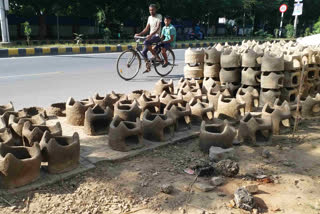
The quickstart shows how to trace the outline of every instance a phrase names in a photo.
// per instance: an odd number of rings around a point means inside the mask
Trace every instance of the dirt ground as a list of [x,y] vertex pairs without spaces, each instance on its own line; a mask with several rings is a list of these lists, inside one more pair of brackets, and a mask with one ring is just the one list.
[[[277,136],[270,145],[253,146],[249,145],[235,146],[235,155],[233,159],[239,163],[240,173],[234,178],[224,178],[225,183],[209,192],[200,192],[194,187],[198,183],[204,183],[209,184],[210,178],[198,177],[195,185],[191,185],[197,176],[185,173],[184,169],[194,165],[208,162],[208,156],[200,152],[197,140],[182,143],[155,150],[125,161],[112,163],[107,162],[98,164],[95,169],[59,183],[29,192],[10,195],[0,196],[0,213],[52,213],[56,214],[65,213],[85,213],[89,214],[106,213],[166,214],[173,213],[190,213],[201,214],[206,213],[239,214],[248,212],[231,207],[230,202],[236,189],[241,186],[252,184],[258,185],[260,191],[254,196],[259,209],[259,213],[320,214],[320,125],[317,119],[313,121],[304,121],[300,126],[300,130],[297,137],[293,138],[287,135]],[[174,189],[172,194],[161,193],[160,188],[163,184],[171,184]],[[271,180],[259,180],[253,179],[258,175],[267,175]],[[262,151],[268,149],[272,155],[268,158],[262,157]]]

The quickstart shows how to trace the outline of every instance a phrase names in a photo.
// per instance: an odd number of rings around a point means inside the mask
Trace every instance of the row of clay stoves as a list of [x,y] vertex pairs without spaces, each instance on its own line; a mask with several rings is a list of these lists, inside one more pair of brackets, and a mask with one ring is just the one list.
[[12,103],[0,107],[0,184],[2,188],[16,188],[30,183],[36,180],[40,175],[41,168],[52,174],[62,173],[73,169],[78,166],[80,155],[80,145],[79,136],[76,132],[72,137],[62,136],[62,128],[59,122],[52,126],[46,125],[47,116],[45,111],[40,108],[29,108],[16,112],[13,107]]

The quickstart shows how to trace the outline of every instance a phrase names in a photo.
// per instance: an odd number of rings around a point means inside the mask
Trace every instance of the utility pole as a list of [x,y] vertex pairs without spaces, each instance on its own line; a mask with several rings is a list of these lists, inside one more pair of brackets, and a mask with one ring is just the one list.
[[2,43],[8,43],[10,42],[9,31],[9,27],[6,12],[7,11],[9,10],[9,4],[8,0],[0,0],[0,21],[1,27],[2,39]]

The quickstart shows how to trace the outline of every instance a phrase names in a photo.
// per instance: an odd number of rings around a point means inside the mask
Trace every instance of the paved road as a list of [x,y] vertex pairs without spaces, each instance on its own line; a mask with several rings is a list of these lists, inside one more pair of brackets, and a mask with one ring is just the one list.
[[[71,96],[78,100],[92,96],[97,92],[103,95],[109,93],[113,90],[122,93],[127,93],[133,90],[140,89],[152,90],[154,83],[160,78],[153,69],[150,74],[144,74],[140,73],[134,80],[127,82],[121,79],[116,72],[116,61],[119,53],[109,53],[107,54],[69,55],[15,58],[0,59],[0,105],[5,104],[12,100],[17,110],[24,107],[37,106],[45,107],[56,102],[65,102]],[[171,75],[166,77],[176,80],[183,76],[184,50],[175,50],[177,65]]]

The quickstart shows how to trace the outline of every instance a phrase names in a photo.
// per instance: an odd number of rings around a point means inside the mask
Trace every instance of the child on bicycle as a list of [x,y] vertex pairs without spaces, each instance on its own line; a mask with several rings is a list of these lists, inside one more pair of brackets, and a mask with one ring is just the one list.
[[166,52],[167,50],[175,47],[176,37],[176,31],[175,27],[171,24],[172,19],[170,16],[166,16],[164,20],[165,25],[162,30],[161,37],[162,42],[161,47],[162,54],[164,58],[164,64],[161,66],[165,68],[166,67],[169,65],[167,53]]

